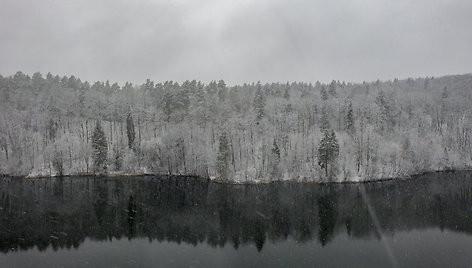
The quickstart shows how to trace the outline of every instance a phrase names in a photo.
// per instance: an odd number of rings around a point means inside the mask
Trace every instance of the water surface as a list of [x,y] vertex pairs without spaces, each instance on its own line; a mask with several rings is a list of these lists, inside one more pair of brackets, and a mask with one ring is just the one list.
[[299,266],[340,267],[468,267],[472,261],[472,173],[468,172],[428,174],[411,180],[361,184],[325,185],[294,183],[276,183],[265,185],[222,185],[200,179],[184,177],[23,179],[0,179],[0,267],[40,267],[61,266],[72,267],[183,266],[206,267],[274,266],[295,267]]

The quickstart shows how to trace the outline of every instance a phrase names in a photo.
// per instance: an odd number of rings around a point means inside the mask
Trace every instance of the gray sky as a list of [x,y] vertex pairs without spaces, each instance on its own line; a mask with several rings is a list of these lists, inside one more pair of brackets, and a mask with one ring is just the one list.
[[333,0],[291,1],[269,0],[254,1],[246,0],[175,0],[169,1],[133,0],[82,0],[78,1],[64,0],[0,0],[0,75],[10,75],[19,70],[31,74],[37,71],[62,75],[74,75],[88,81],[104,80],[141,83],[147,78],[157,81],[195,79],[205,81],[223,79],[229,84],[257,81],[269,82],[302,81],[308,82],[337,80],[356,81],[468,73],[472,72],[472,0]]

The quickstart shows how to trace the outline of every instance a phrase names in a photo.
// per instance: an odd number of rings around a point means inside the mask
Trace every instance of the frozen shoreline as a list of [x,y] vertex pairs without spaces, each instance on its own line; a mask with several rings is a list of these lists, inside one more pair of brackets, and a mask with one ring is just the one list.
[[[194,175],[178,174],[163,174],[141,173],[121,173],[117,172],[98,174],[67,174],[62,176],[63,177],[71,178],[78,177],[105,178],[145,177],[155,176],[168,177],[196,178],[204,180],[208,180],[215,183],[231,185],[241,185],[262,184],[266,184],[282,182],[306,183],[313,184],[355,184],[392,181],[401,181],[413,179],[417,177],[439,173],[446,173],[467,172],[472,171],[472,168],[463,168],[459,169],[450,169],[427,171],[409,174],[401,177],[397,176],[373,178],[367,179],[357,178],[341,180],[327,181],[310,178],[291,178],[268,180],[270,179],[251,179],[242,181],[240,180],[229,180],[225,181],[215,177],[206,177]],[[21,175],[16,175],[2,174],[1,177],[19,178],[26,179],[57,178],[61,176],[57,175],[34,175],[36,176],[29,175],[25,176]]]

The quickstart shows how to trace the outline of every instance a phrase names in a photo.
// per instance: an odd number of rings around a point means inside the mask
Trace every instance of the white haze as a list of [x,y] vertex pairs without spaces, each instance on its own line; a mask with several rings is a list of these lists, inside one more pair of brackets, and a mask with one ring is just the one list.
[[468,73],[472,70],[472,53],[470,53],[472,16],[472,2],[467,0],[397,0],[380,0],[254,1],[242,0],[226,1],[216,0],[194,1],[127,1],[119,0],[97,1],[32,1],[2,0],[0,4],[0,74],[9,76],[19,70],[28,73],[39,72],[78,76],[89,81],[105,80],[140,83],[149,78],[156,81],[197,79],[206,82],[223,79],[230,85],[261,80],[265,82],[303,81],[307,82],[339,80],[352,81],[373,81],[378,78],[386,79]]

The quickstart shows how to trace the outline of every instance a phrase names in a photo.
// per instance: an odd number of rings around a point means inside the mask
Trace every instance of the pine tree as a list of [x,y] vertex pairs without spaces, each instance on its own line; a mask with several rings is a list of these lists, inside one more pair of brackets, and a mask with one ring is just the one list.
[[328,98],[328,92],[326,90],[325,85],[321,85],[321,87],[320,94],[323,101],[326,101]]
[[287,100],[291,99],[290,98],[290,85],[287,83],[286,87],[285,85],[284,98]]
[[274,177],[278,177],[280,172],[279,173],[280,154],[280,150],[278,144],[277,145],[275,138],[273,144],[271,151],[272,155],[271,154],[272,165],[271,176]]
[[126,146],[122,140],[121,138],[119,141],[114,144],[113,149],[113,161],[115,169],[116,170],[121,170],[123,163],[124,154],[125,148]]
[[384,92],[383,91],[379,91],[377,96],[376,99],[376,103],[380,109],[380,114],[379,127],[382,132],[387,131],[392,131],[395,124],[395,120],[393,116],[393,112],[390,104],[386,97]]
[[94,151],[93,158],[94,165],[94,169],[96,172],[105,171],[107,170],[107,153],[108,149],[106,137],[101,125],[101,121],[97,121],[96,127],[93,133],[92,138],[92,147]]
[[218,174],[222,180],[227,180],[228,178],[228,166],[229,166],[228,162],[230,157],[229,144],[227,136],[225,132],[222,132],[219,138],[219,147],[216,166]]
[[331,131],[326,131],[318,149],[318,163],[321,168],[326,170],[325,171],[326,177],[328,177],[328,165],[336,159],[339,154],[339,147],[334,130],[331,129]]
[[264,110],[265,102],[263,94],[262,89],[260,82],[258,82],[258,84],[256,86],[256,91],[254,101],[254,108],[256,115],[256,119],[258,123],[263,117],[264,115]]
[[64,165],[63,156],[62,152],[57,150],[57,146],[55,149],[55,152],[52,160],[52,164],[55,169],[57,173],[55,174],[61,177],[64,175]]
[[330,83],[329,88],[329,92],[332,96],[336,96],[336,90],[337,84],[335,80],[334,80]]
[[352,136],[354,132],[354,117],[353,112],[352,103],[350,102],[347,109],[346,118],[346,129],[349,135],[350,134]]
[[49,134],[49,138],[51,141],[55,141],[58,128],[58,124],[52,119],[50,119],[47,126],[47,133]]
[[128,141],[128,145],[129,149],[134,149],[135,147],[134,143],[135,139],[135,129],[133,119],[131,115],[131,113],[128,113],[126,121],[127,133]]
[[222,102],[224,102],[227,96],[227,88],[225,83],[224,80],[220,80],[217,84],[218,92],[219,101]]
[[163,113],[164,113],[166,117],[165,118],[166,122],[169,122],[174,108],[174,96],[172,93],[172,86],[173,88],[172,82],[167,83],[167,81],[164,85],[164,87],[162,95],[162,104]]
[[323,105],[322,108],[320,122],[320,130],[324,133],[329,130],[330,125],[329,124],[328,114],[327,107],[326,105]]

